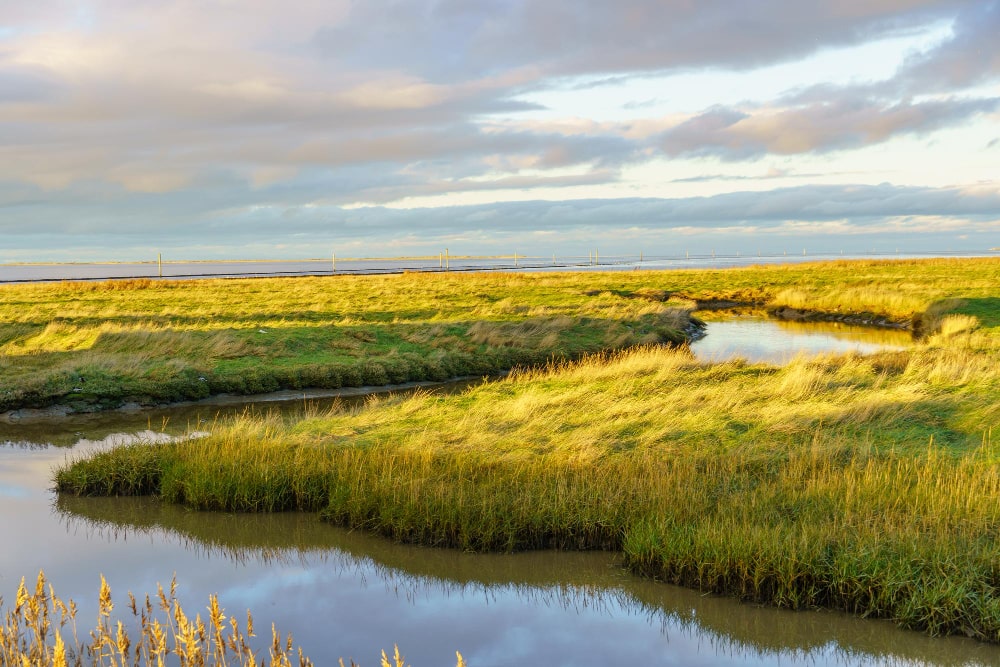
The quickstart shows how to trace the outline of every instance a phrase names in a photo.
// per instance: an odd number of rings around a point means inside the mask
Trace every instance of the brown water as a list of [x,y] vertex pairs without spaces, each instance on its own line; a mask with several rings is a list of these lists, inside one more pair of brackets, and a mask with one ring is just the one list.
[[[199,405],[148,412],[76,416],[48,422],[0,424],[0,440],[20,443],[0,445],[0,512],[4,526],[0,559],[0,596],[11,601],[21,575],[32,579],[41,567],[60,593],[79,602],[83,619],[93,618],[100,573],[106,576],[119,603],[128,590],[144,594],[177,575],[179,597],[190,612],[202,609],[210,593],[218,593],[229,614],[253,609],[258,629],[273,623],[291,633],[318,665],[335,664],[339,655],[375,666],[379,650],[398,643],[409,663],[421,667],[453,664],[456,649],[475,667],[523,663],[553,665],[681,664],[686,665],[971,665],[1000,664],[1000,647],[958,638],[932,638],[899,629],[886,622],[865,620],[830,612],[791,612],[743,604],[631,576],[607,553],[540,552],[510,555],[481,555],[403,545],[326,525],[310,514],[242,515],[194,512],[146,498],[91,499],[57,496],[51,490],[51,467],[92,450],[131,438],[162,438],[192,430],[209,429],[217,411],[243,411],[244,405]],[[302,399],[265,405],[263,409],[302,410]]]

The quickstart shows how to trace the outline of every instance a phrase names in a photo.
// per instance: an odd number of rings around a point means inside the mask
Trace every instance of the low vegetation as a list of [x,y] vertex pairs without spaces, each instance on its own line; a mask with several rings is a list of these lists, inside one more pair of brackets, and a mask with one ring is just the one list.
[[379,385],[487,375],[512,368],[645,343],[683,343],[687,302],[654,302],[584,294],[578,278],[555,278],[543,281],[508,275],[415,275],[171,282],[139,281],[0,286],[0,411],[63,404],[77,410],[107,409],[128,402],[151,404],[198,399],[221,393],[251,394],[286,389]]
[[[723,301],[818,312],[828,316],[849,313],[933,331],[935,312],[975,317],[986,326],[997,326],[995,285],[1000,283],[1000,259],[884,262],[841,262],[700,271],[633,271],[590,273],[456,274],[185,281],[124,281],[0,286],[0,411],[61,404],[77,410],[112,408],[127,402],[154,404],[202,398],[219,393],[251,394],[283,389],[376,385],[484,374],[645,344],[684,341],[685,312],[699,302]],[[963,299],[958,307],[947,299]]]
[[[172,582],[167,593],[160,586],[155,597],[138,600],[129,592],[125,620],[112,621],[114,606],[110,587],[102,575],[98,599],[98,616],[96,626],[88,632],[88,638],[81,641],[77,626],[76,602],[59,598],[40,571],[32,593],[21,579],[13,608],[5,612],[0,601],[0,664],[48,667],[147,667],[162,666],[167,660],[182,667],[199,667],[231,665],[245,667],[310,667],[314,664],[295,646],[291,635],[283,636],[272,626],[270,643],[267,648],[256,647],[253,616],[248,609],[244,624],[234,616],[227,617],[216,595],[210,595],[206,622],[199,614],[192,618],[186,614],[176,595],[176,581]],[[381,656],[382,667],[404,667],[404,660],[397,646],[391,660],[383,650]],[[461,654],[457,654],[457,667],[466,665]],[[351,660],[351,667],[360,667]]]
[[[372,400],[368,405],[285,422],[277,416],[237,418],[203,440],[118,448],[71,464],[55,473],[59,491],[89,495],[153,494],[200,509],[237,511],[320,510],[327,520],[408,541],[474,550],[516,550],[548,547],[621,550],[631,568],[640,573],[706,590],[793,608],[822,606],[891,619],[906,627],[1000,641],[1000,476],[993,432],[1000,418],[1000,300],[993,296],[1000,261],[764,267],[728,272],[686,275],[652,274],[661,292],[626,275],[573,277],[566,280],[615,281],[614,287],[590,295],[609,304],[674,298],[732,300],[797,308],[819,303],[829,315],[868,313],[920,324],[928,337],[912,350],[867,356],[800,358],[781,368],[733,362],[705,366],[680,350],[642,347],[529,369],[452,396],[428,394]],[[834,299],[838,275],[845,303]],[[739,285],[758,278],[766,288]]]

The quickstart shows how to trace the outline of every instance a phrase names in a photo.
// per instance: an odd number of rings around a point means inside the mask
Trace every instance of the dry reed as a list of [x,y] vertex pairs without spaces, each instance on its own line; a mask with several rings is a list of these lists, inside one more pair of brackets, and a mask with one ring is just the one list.
[[[187,667],[231,666],[250,667],[311,667],[313,662],[294,646],[291,634],[284,636],[272,625],[270,643],[265,648],[255,641],[254,620],[248,609],[244,623],[234,616],[227,616],[216,595],[210,595],[206,620],[198,613],[193,619],[184,611],[176,595],[176,580],[171,582],[168,593],[160,585],[155,596],[139,600],[129,592],[125,620],[111,620],[115,608],[110,587],[102,575],[98,598],[98,620],[86,639],[81,639],[77,627],[77,607],[74,600],[62,600],[40,570],[33,591],[29,591],[22,577],[13,608],[5,612],[0,598],[0,665],[28,667],[161,667],[167,663]],[[397,645],[391,663],[384,650],[380,655],[383,667],[406,667]],[[458,667],[466,664],[460,653],[456,653]],[[350,666],[360,667],[352,660]]]

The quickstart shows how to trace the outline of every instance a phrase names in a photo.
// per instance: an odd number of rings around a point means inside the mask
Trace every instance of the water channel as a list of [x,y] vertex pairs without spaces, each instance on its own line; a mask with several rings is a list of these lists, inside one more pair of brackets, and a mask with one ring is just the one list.
[[[211,428],[213,420],[248,408],[244,401],[221,401],[179,407],[0,423],[0,511],[4,526],[0,559],[0,596],[11,602],[22,575],[31,581],[41,568],[62,597],[73,597],[81,607],[82,629],[94,617],[100,573],[105,574],[122,609],[126,592],[151,593],[177,575],[179,597],[190,612],[203,611],[209,594],[217,593],[230,615],[253,610],[259,632],[273,623],[293,636],[318,665],[335,664],[338,656],[377,666],[379,650],[398,644],[410,665],[425,667],[454,664],[454,650],[460,650],[470,665],[480,667],[527,662],[546,665],[682,664],[687,665],[888,665],[983,665],[1000,663],[1000,647],[958,638],[931,638],[878,621],[864,620],[832,612],[790,612],[740,603],[631,576],[622,569],[614,554],[558,552],[477,555],[396,544],[364,534],[331,527],[309,514],[240,515],[194,512],[147,498],[58,498],[50,489],[51,468],[87,451],[134,439],[153,440]],[[848,348],[862,352],[907,345],[907,334],[833,325],[790,325],[747,317],[709,324],[708,335],[692,347],[697,356],[716,361],[734,353],[751,361],[783,359],[790,340],[811,351]],[[322,408],[322,398],[270,400],[251,409],[295,412],[311,401]],[[774,349],[761,351],[761,341],[786,340]],[[752,345],[724,346],[736,338]],[[443,390],[461,391],[461,384]]]

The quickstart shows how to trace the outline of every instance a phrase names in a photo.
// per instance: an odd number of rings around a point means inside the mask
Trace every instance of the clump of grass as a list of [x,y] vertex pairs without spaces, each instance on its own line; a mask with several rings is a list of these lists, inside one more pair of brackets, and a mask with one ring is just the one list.
[[888,320],[908,321],[913,313],[922,311],[926,304],[926,298],[923,294],[900,291],[890,284],[869,286],[844,288],[839,286],[812,288],[797,287],[784,289],[776,293],[769,303],[770,308],[790,308],[831,314],[850,313],[858,314],[865,313],[886,318]]
[[980,322],[978,318],[972,315],[956,314],[951,314],[942,318],[938,324],[936,332],[941,336],[947,339],[956,335],[970,333],[980,326]]
[[[22,577],[13,608],[5,612],[0,598],[0,664],[7,665],[66,667],[155,667],[170,659],[182,667],[199,667],[233,665],[244,667],[310,667],[314,664],[293,642],[291,634],[284,636],[272,625],[269,648],[256,650],[250,645],[255,637],[253,616],[248,609],[244,625],[234,616],[228,618],[216,595],[210,595],[207,618],[203,621],[199,613],[193,619],[185,612],[176,595],[176,580],[172,581],[167,592],[159,585],[156,595],[139,602],[130,591],[128,598],[126,620],[111,621],[114,606],[110,587],[102,575],[98,599],[98,617],[96,627],[88,632],[89,638],[81,640],[77,627],[78,608],[74,600],[62,600],[40,570],[33,591],[29,592]],[[397,645],[391,661],[383,649],[380,663],[386,667],[406,667]],[[467,665],[461,654],[456,652],[458,667]]]
[[[121,448],[58,470],[56,482],[61,492],[116,494],[151,493],[198,508],[235,511],[321,509],[326,520],[375,532],[403,541],[483,551],[557,548],[621,550],[635,571],[704,589],[793,608],[823,606],[882,617],[933,633],[960,633],[1000,642],[1000,604],[995,527],[1000,521],[999,453],[987,432],[999,420],[1000,368],[993,353],[924,346],[905,355],[801,359],[781,368],[735,362],[704,366],[682,352],[655,347],[522,371],[455,396],[420,395],[373,400],[366,406],[283,423],[273,418],[240,419],[199,441]],[[133,470],[159,470],[147,479]]]

